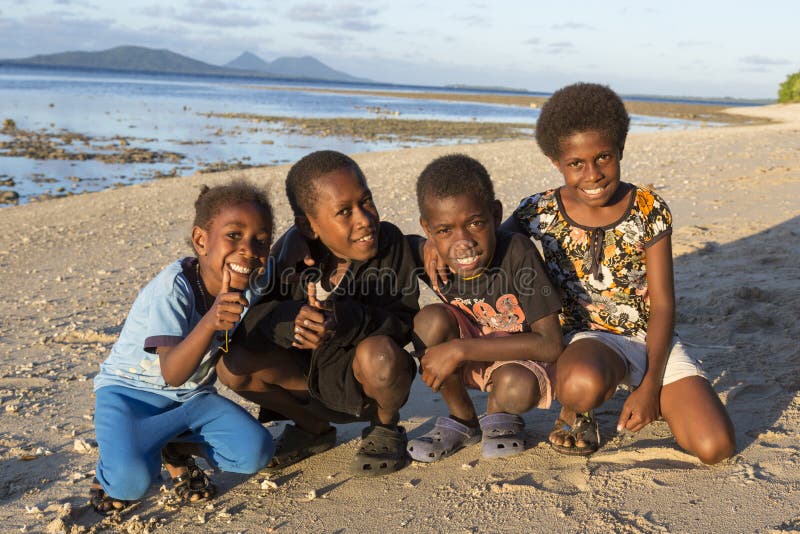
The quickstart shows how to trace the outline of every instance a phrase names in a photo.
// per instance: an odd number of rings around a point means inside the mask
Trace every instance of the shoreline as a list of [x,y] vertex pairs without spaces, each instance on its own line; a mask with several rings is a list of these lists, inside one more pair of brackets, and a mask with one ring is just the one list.
[[[246,477],[228,473],[211,474],[221,492],[208,506],[173,506],[157,486],[123,520],[101,520],[86,505],[95,462],[92,378],[113,344],[136,293],[165,265],[191,252],[185,243],[199,186],[243,177],[271,190],[278,236],[293,220],[282,189],[288,165],[173,178],[0,210],[0,266],[3,270],[0,360],[0,522],[7,531],[177,533],[199,528],[209,532],[372,532],[376,531],[453,532],[800,532],[800,355],[798,351],[800,304],[800,242],[797,229],[800,218],[800,105],[735,109],[736,114],[771,117],[773,124],[630,134],[622,164],[624,180],[653,186],[672,208],[677,311],[676,328],[692,353],[700,358],[712,384],[734,419],[738,445],[735,457],[709,468],[678,448],[665,421],[654,422],[637,434],[617,434],[613,428],[625,395],[620,391],[597,411],[602,439],[601,450],[588,458],[562,456],[545,443],[559,409],[526,412],[527,451],[507,460],[483,460],[476,445],[434,464],[412,464],[394,474],[373,479],[352,478],[347,472],[363,425],[338,425],[338,447],[280,471]],[[354,155],[368,179],[382,217],[408,233],[420,231],[413,182],[431,159],[458,150],[485,164],[508,214],[522,196],[559,185],[559,177],[531,139],[482,144],[413,148]],[[411,438],[424,434],[447,407],[417,379],[400,417]],[[485,408],[485,394],[474,394],[478,412]],[[256,406],[240,401],[253,414]]]
[[[342,89],[303,87],[293,87],[289,88],[265,85],[247,85],[257,89],[277,91],[301,91],[340,94],[355,94],[379,96],[395,98],[434,100],[470,102],[506,105],[521,107],[540,108],[548,97],[483,93],[479,94],[471,93],[382,91],[362,89]],[[728,124],[767,124],[772,121],[768,118],[727,113],[723,110],[731,108],[725,105],[660,102],[648,102],[623,98],[629,113],[638,115]]]

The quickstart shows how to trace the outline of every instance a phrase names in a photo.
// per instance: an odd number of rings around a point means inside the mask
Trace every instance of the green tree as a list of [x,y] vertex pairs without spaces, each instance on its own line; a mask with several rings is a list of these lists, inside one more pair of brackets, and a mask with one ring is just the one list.
[[800,71],[791,75],[787,75],[787,79],[779,86],[778,95],[778,103],[800,102]]

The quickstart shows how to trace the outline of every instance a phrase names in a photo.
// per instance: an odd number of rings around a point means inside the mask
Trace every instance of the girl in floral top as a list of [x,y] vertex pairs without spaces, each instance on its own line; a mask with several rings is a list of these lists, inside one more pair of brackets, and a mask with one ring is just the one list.
[[667,421],[679,445],[709,465],[730,457],[735,451],[734,428],[726,411],[696,361],[684,349],[674,333],[675,304],[671,247],[672,216],[665,202],[653,192],[621,181],[620,163],[630,121],[620,97],[603,85],[580,83],[559,89],[544,105],[535,130],[539,147],[564,177],[564,186],[525,198],[503,227],[525,233],[541,241],[550,277],[562,290],[561,326],[568,346],[558,360],[555,390],[563,409],[549,438],[553,448],[566,454],[591,454],[599,447],[599,435],[592,411],[611,397],[620,383],[635,388],[624,403],[616,429],[636,432],[660,416]]

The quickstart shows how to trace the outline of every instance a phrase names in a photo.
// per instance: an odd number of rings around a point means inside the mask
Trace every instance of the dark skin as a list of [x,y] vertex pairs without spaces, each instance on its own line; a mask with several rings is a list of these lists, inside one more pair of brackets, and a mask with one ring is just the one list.
[[[330,254],[323,269],[334,287],[349,268],[351,260],[368,260],[376,255],[380,220],[370,191],[352,169],[346,167],[320,176],[315,180],[316,200],[312,210],[295,220],[296,228],[287,233],[273,249],[297,249],[297,242],[319,239]],[[301,404],[308,396],[304,372],[291,359],[291,355],[277,349],[267,357],[249,354],[235,347],[216,367],[221,381],[241,395],[290,418],[302,429],[317,434],[328,431],[329,423],[309,413]],[[387,336],[372,336],[357,345],[352,367],[353,374],[362,387],[366,396],[374,400],[377,406],[377,422],[386,425],[395,425],[410,388],[411,379],[407,353]],[[318,300],[313,284],[309,286],[308,301],[295,318],[295,338],[293,347],[312,350],[321,346],[335,333],[336,327],[327,305]]]
[[[245,288],[251,271],[265,265],[271,230],[267,217],[255,203],[249,202],[236,205],[226,206],[216,215],[207,228],[194,227],[192,233],[192,243],[198,258],[200,275],[210,295],[215,297],[212,305],[200,321],[179,344],[171,347],[157,347],[162,375],[168,385],[178,386],[186,382],[196,370],[217,332],[230,330],[238,321],[248,302],[240,292],[230,288]],[[192,444],[173,444],[180,453],[201,456],[206,452],[199,446]],[[185,474],[188,469],[165,464],[172,478]],[[192,495],[192,500],[200,500],[206,496]]]
[[[422,379],[434,391],[440,391],[453,417],[471,426],[478,425],[475,409],[458,372],[463,363],[469,361],[506,361],[532,359],[547,362],[555,361],[563,347],[557,314],[551,314],[530,323],[530,332],[521,332],[506,336],[469,339],[461,339],[457,322],[441,303],[425,307],[415,318],[415,332],[427,348],[421,360]],[[502,213],[502,207],[497,200],[489,206],[470,195],[459,195],[426,202],[420,222],[428,239],[424,246],[425,257],[445,258],[446,268],[460,276],[467,277],[480,276],[491,262],[496,244],[496,228]],[[536,377],[522,366],[508,365],[497,369],[493,375],[493,383],[486,412],[523,413],[538,403],[540,394]]]
[[[704,463],[713,464],[731,456],[735,451],[734,429],[727,412],[707,380],[693,375],[663,386],[663,378],[674,332],[675,306],[671,236],[665,236],[645,250],[645,261],[650,311],[647,327],[647,367],[642,383],[627,397],[617,422],[617,431],[637,432],[661,416],[667,421],[679,445],[696,456]],[[564,208],[572,220],[585,227],[603,227],[611,224],[623,217],[633,190],[632,186],[620,181],[623,148],[597,131],[589,130],[566,136],[561,143],[559,153],[550,158],[553,165],[563,175],[565,183],[560,190]],[[584,339],[568,345],[558,360],[556,395],[563,407],[559,418],[571,425],[576,413],[592,410],[611,398],[627,372],[625,363],[615,352],[599,341]],[[564,446],[585,446],[587,442],[556,429],[550,435],[550,442]],[[508,231],[521,231],[516,220],[510,218],[501,226]]]

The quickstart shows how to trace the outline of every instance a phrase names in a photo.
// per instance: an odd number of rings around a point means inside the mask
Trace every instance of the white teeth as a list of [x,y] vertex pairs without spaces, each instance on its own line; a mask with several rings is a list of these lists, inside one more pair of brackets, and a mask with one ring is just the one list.
[[227,265],[231,270],[235,272],[240,274],[249,275],[252,270],[252,269],[237,264],[231,263]]
[[456,262],[462,265],[468,265],[474,263],[478,258],[478,256],[472,256],[470,257],[460,258],[456,258]]
[[364,242],[371,241],[373,238],[373,234],[369,234],[357,240],[356,242]]
[[583,189],[585,193],[592,195],[601,193],[603,190],[603,188],[598,188],[596,189]]

